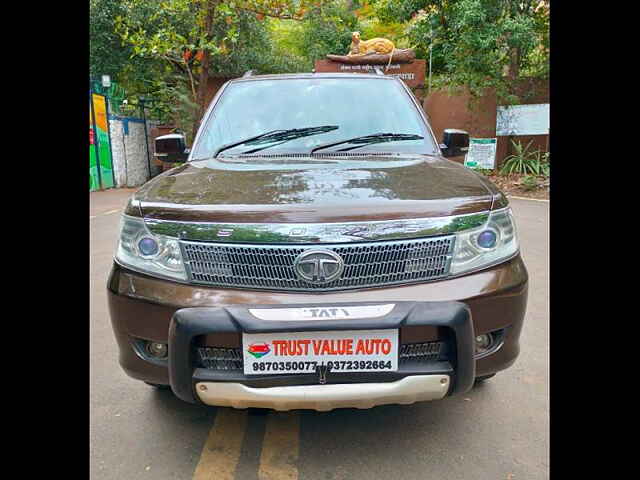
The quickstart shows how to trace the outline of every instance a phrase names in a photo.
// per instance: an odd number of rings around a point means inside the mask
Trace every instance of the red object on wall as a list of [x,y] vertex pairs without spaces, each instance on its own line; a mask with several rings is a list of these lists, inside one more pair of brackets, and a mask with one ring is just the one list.
[[90,126],[90,133],[89,135],[90,145],[94,145],[94,132],[92,128]]

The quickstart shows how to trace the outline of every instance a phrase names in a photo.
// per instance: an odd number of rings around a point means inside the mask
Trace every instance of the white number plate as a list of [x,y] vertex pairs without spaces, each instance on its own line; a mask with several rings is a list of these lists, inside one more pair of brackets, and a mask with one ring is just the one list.
[[315,373],[318,367],[325,367],[332,372],[389,372],[398,370],[398,329],[366,330],[311,332],[295,332],[252,334],[243,333],[243,347],[244,373],[256,375],[303,373]]

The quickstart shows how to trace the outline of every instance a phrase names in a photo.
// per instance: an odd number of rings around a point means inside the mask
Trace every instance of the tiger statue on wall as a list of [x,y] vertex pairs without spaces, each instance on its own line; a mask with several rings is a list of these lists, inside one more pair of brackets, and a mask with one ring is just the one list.
[[389,54],[389,62],[386,68],[388,69],[391,63],[395,46],[393,42],[384,38],[374,38],[366,41],[360,39],[360,32],[352,32],[352,40],[348,54],[348,56],[361,56],[369,54]]

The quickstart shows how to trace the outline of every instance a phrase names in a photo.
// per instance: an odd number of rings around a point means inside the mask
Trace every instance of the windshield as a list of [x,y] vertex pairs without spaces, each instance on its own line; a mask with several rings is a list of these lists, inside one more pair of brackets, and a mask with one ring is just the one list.
[[[365,151],[433,154],[437,152],[431,136],[410,98],[399,83],[382,79],[334,78],[261,80],[232,83],[225,89],[194,147],[192,159],[200,159],[212,157],[220,147],[275,130],[284,130],[327,125],[335,125],[337,129],[293,139],[282,143],[274,141],[263,153],[307,153],[316,146],[360,136],[384,132],[421,135],[424,139],[408,140],[399,140],[362,146],[357,152]],[[223,155],[235,155],[251,150],[250,146],[240,144],[224,151]],[[335,149],[329,148],[322,153],[329,153]]]

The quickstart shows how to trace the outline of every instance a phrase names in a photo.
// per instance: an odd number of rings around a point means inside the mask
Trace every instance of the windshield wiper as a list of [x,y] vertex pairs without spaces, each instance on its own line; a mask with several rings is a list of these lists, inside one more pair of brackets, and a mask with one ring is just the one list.
[[[295,139],[335,130],[340,127],[336,125],[323,125],[325,126],[309,127],[296,129],[276,130],[271,131],[236,142],[222,146],[214,153],[213,158],[216,158],[221,152],[234,147],[242,145],[258,145],[267,143],[280,142],[276,145]],[[243,153],[253,153],[266,148],[271,147],[275,145],[267,145],[262,147],[242,152]]]
[[339,151],[345,151],[354,149],[371,144],[407,140],[417,140],[425,138],[419,135],[413,134],[383,133],[377,133],[368,135],[356,137],[340,141],[320,145],[313,148],[310,152],[311,155],[318,150],[338,145],[351,143],[358,145],[336,150]]

